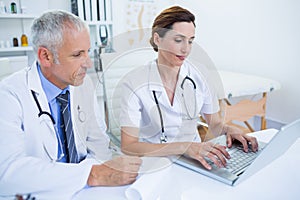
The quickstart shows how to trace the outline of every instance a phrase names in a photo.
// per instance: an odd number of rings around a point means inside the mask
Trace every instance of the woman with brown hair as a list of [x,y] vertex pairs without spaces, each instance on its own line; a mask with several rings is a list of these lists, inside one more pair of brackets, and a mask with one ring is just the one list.
[[227,146],[230,148],[233,140],[238,140],[244,145],[244,151],[248,151],[248,147],[247,143],[250,142],[254,151],[257,151],[258,146],[255,138],[243,134],[239,129],[224,124],[217,114],[219,110],[218,100],[209,87],[202,73],[194,66],[187,59],[192,47],[195,36],[195,17],[190,11],[178,6],[173,6],[163,11],[156,17],[152,27],[152,35],[149,43],[153,46],[154,51],[158,52],[157,59],[127,74],[126,78],[122,85],[122,95],[120,120],[121,130],[121,148],[124,153],[132,155],[145,156],[159,156],[184,155],[197,160],[208,169],[212,167],[206,162],[205,157],[213,161],[217,166],[221,167],[226,165],[226,159],[230,158],[225,146],[208,142],[202,142],[197,131],[197,120],[200,114],[205,118],[211,130],[214,130],[216,135],[222,134],[226,134],[227,142]]

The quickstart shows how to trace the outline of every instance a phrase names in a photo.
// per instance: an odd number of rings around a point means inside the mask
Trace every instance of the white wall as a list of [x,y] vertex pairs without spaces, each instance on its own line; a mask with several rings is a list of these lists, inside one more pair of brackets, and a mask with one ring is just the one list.
[[204,47],[219,69],[225,69],[258,75],[277,80],[281,83],[282,88],[269,94],[267,106],[267,117],[276,121],[287,123],[292,121],[300,117],[300,90],[299,88],[300,80],[298,76],[299,72],[300,60],[299,54],[300,50],[300,15],[299,11],[300,7],[300,1],[294,0],[253,0],[249,1],[239,0],[200,0],[196,2],[189,1],[177,0],[177,3],[190,9],[197,15],[197,41]]
[[[219,69],[225,69],[257,75],[277,80],[281,83],[282,88],[269,94],[267,109],[267,118],[284,123],[290,122],[300,117],[300,90],[298,86],[300,82],[299,74],[300,60],[299,54],[300,50],[300,1],[296,0],[253,0],[249,1],[241,0],[168,0],[154,0],[157,4],[156,10],[159,12],[167,6],[176,3],[191,10],[196,16],[197,29],[196,32],[196,42],[202,46],[208,53]],[[113,8],[114,34],[119,34],[127,31],[126,20],[126,8],[128,0],[113,0]],[[35,12],[41,11],[40,8],[45,6],[45,2],[49,2],[48,4],[49,8],[56,8],[70,10],[70,5],[69,1],[54,0],[45,1],[24,0],[30,5],[35,5]],[[152,23],[144,24],[145,27],[150,27]]]
[[[196,16],[196,22],[197,26],[196,35],[196,42],[202,46],[213,60],[217,68],[258,75],[276,80],[281,83],[282,88],[269,94],[267,105],[267,118],[276,121],[283,123],[288,123],[300,117],[300,91],[299,87],[300,81],[298,77],[300,64],[300,58],[299,54],[300,50],[300,1],[294,0],[253,0],[249,1],[241,0],[199,0],[195,1],[189,0],[175,0],[167,3],[170,5],[175,3],[191,10]],[[114,0],[114,22],[115,33],[121,33],[126,31],[124,18],[125,14],[124,5],[120,5],[118,1]],[[167,5],[162,5],[160,11]]]

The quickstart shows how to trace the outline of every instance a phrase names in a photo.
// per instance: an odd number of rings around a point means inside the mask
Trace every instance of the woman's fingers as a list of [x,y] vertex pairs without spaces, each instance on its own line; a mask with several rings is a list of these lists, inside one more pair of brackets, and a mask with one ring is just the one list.
[[[218,144],[215,144],[207,142],[202,150],[202,152],[199,152],[201,157],[205,160],[204,158],[205,157],[209,158],[213,163],[219,167],[223,167],[226,166],[226,159],[229,159],[230,157],[229,153],[226,151],[226,147]],[[209,164],[205,161],[205,162],[205,164]],[[204,162],[201,162],[203,164]]]
[[204,157],[200,156],[199,156],[197,160],[207,169],[210,170],[212,169],[212,166],[206,161]]

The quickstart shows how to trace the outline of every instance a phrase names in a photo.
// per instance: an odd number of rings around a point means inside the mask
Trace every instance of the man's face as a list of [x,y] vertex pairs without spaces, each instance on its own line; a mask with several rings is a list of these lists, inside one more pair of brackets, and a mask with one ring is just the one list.
[[92,66],[91,60],[88,54],[90,47],[90,40],[89,33],[86,29],[80,32],[74,31],[65,32],[62,46],[58,50],[58,59],[59,63],[57,64],[53,62],[51,69],[51,75],[47,78],[59,88],[63,89],[69,85],[77,86],[82,84],[88,68]]

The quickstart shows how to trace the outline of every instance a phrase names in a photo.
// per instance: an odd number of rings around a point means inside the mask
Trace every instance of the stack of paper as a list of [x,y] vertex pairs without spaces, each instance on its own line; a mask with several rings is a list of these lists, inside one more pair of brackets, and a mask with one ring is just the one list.
[[172,163],[168,158],[158,157],[145,157],[141,159],[143,159],[143,163],[140,169],[140,177],[131,186],[126,189],[125,193],[127,199],[134,199],[153,200],[158,199],[160,194],[164,190],[164,186],[169,184],[168,179],[170,176],[169,172],[171,171]]

